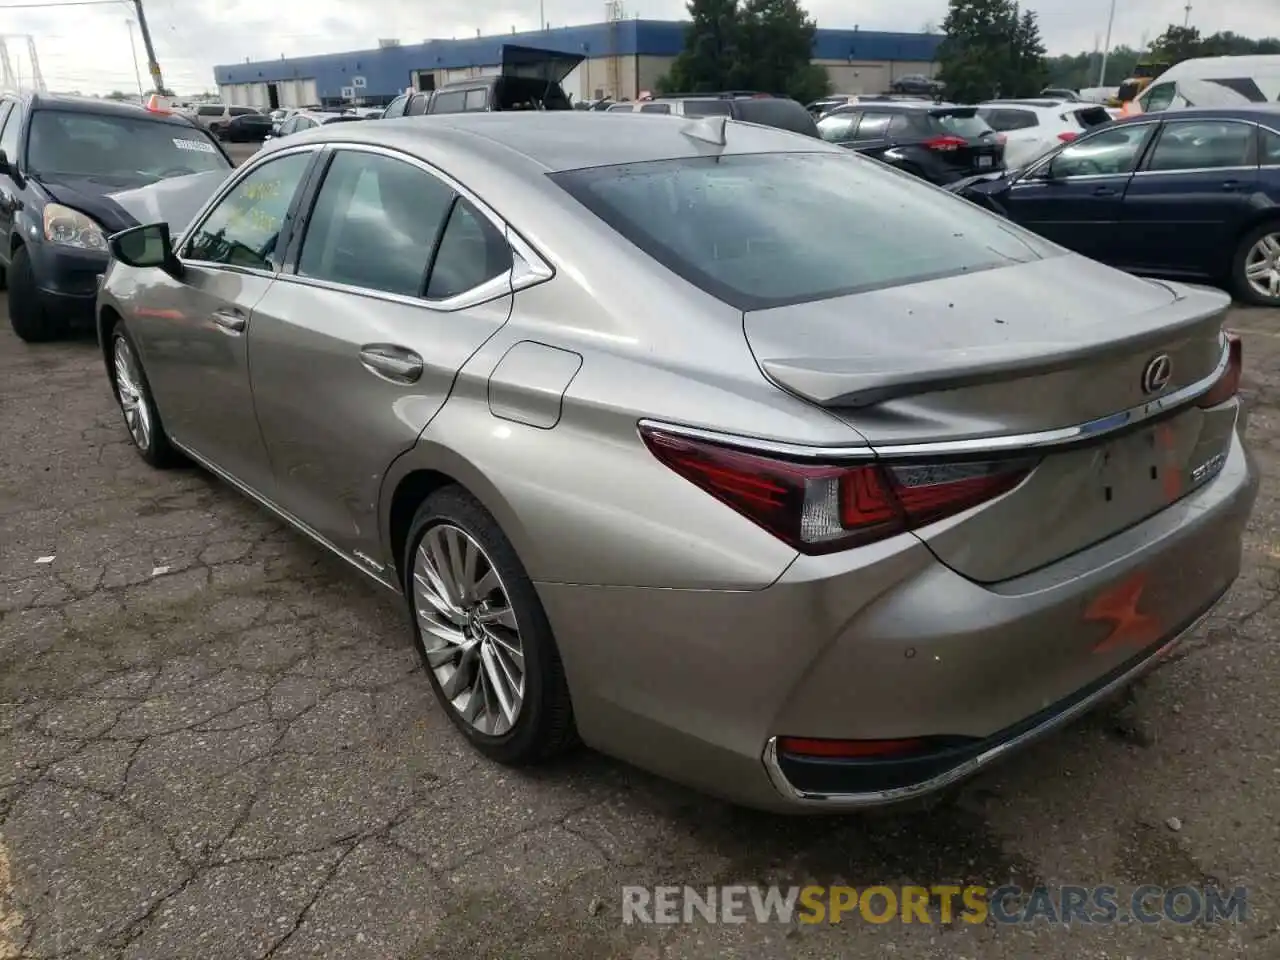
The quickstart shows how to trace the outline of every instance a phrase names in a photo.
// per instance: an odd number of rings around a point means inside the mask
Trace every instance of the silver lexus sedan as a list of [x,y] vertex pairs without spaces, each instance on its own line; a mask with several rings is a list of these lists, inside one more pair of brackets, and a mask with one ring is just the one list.
[[842,810],[906,799],[947,786],[1080,713],[1158,662],[1234,582],[1258,477],[1241,440],[1240,342],[1222,328],[1228,298],[1216,292],[1135,278],[1082,258],[910,176],[809,138],[729,120],[570,112],[444,116],[326,127],[269,145],[225,182],[177,238],[161,223],[115,235],[97,315],[109,378],[139,453],[157,467],[186,455],[408,601],[426,676],[453,724],[488,758],[518,765],[550,757],[580,739],[592,747],[742,804],[777,810]]

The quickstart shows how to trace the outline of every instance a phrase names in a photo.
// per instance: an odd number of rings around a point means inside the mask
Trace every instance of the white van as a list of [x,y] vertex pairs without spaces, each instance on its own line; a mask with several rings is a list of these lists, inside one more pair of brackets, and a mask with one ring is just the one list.
[[1177,64],[1156,78],[1146,90],[1135,99],[1137,111],[1144,113],[1195,106],[1216,107],[1280,102],[1280,55],[1247,55],[1190,59]]

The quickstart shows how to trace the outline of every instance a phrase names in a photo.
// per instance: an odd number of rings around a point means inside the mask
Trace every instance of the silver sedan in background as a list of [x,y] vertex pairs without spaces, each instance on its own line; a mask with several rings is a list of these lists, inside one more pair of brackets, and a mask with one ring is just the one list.
[[99,301],[99,334],[111,382],[140,455],[159,467],[185,454],[407,600],[427,676],[448,715],[474,746],[496,761],[529,764],[583,739],[588,745],[741,803],[777,810],[840,810],[904,799],[942,788],[1072,717],[1157,663],[1234,581],[1258,478],[1241,442],[1240,343],[1222,329],[1227,298],[1215,292],[1134,278],[1080,257],[918,180],[807,137],[734,122],[569,111],[532,115],[494,113],[329,126],[272,143],[233,175],[175,240],[161,224],[118,233]]

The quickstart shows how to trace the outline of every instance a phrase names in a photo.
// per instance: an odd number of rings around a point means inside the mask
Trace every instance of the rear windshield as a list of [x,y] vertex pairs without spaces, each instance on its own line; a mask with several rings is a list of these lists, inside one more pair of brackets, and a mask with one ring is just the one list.
[[230,169],[229,162],[206,133],[190,124],[169,123],[145,118],[56,110],[38,110],[31,115],[27,161],[30,171],[37,176],[91,178],[131,186],[138,186],[175,176]]
[[1073,111],[1074,116],[1081,127],[1086,129],[1109,122],[1112,118],[1105,108],[1097,106]]
[[966,138],[976,138],[992,131],[986,121],[977,115],[977,111],[972,109],[962,111],[948,112],[931,111],[931,123],[935,128],[947,133]]
[[725,100],[685,100],[684,105],[684,116],[731,115],[732,110],[729,102]]
[[687,281],[741,310],[755,310],[998,267],[1043,258],[1051,249],[1009,222],[881,164],[843,153],[774,153],[691,158],[582,169],[554,174],[552,179],[629,241]]

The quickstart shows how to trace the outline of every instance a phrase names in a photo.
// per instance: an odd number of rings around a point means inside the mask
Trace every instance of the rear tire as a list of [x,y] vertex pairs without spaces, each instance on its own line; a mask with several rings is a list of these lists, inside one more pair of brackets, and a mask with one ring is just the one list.
[[1231,268],[1231,284],[1236,297],[1244,303],[1261,306],[1280,307],[1280,221],[1270,221],[1255,228],[1243,235],[1233,258]]
[[[534,587],[509,541],[488,511],[459,486],[438,489],[421,504],[410,526],[402,567],[415,643],[432,687],[446,715],[476,749],[490,759],[511,766],[531,765],[554,758],[577,743],[570,694],[551,628]],[[513,717],[506,708],[518,700]]]
[[25,245],[20,245],[13,253],[8,270],[8,309],[11,327],[18,337],[28,343],[48,342],[64,336],[67,331],[67,324],[51,316],[42,303],[38,286],[28,250]]

